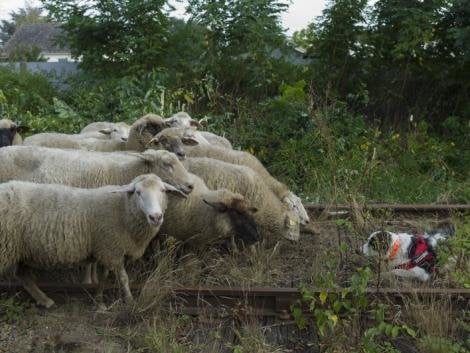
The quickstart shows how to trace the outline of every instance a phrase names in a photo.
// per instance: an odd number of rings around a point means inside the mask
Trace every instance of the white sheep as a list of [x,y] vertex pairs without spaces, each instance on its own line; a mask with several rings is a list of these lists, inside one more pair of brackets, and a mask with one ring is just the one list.
[[79,149],[83,150],[107,152],[118,151],[144,151],[147,147],[148,142],[159,132],[167,126],[162,118],[157,115],[152,114],[148,114],[132,123],[127,141],[119,140],[105,140],[87,137],[84,138],[70,137],[71,135],[56,133],[43,133],[34,135],[29,137],[24,140],[24,145],[32,145],[55,148]]
[[84,135],[90,137],[105,139],[118,140],[126,141],[128,139],[131,127],[125,122],[93,122],[84,127],[81,131],[79,135]]
[[3,166],[0,170],[0,182],[15,180],[29,181],[41,183],[54,183],[86,188],[92,188],[111,184],[118,185],[127,183],[140,174],[153,173],[159,176],[164,181],[189,194],[193,187],[192,177],[174,154],[164,150],[148,150],[142,153],[113,152],[115,153],[55,149],[43,147],[29,146],[11,146],[0,150],[0,160]]
[[[196,139],[201,145],[208,144],[224,148],[233,149],[231,142],[226,138],[207,131],[195,131],[194,135]],[[191,118],[188,113],[184,112],[179,112],[168,118],[164,120],[168,125],[172,127],[187,128],[201,128],[202,126],[199,121]]]
[[253,215],[257,213],[257,209],[251,206],[243,196],[225,189],[210,190],[198,176],[192,174],[194,183],[194,191],[185,199],[170,197],[165,215],[165,220],[160,230],[160,234],[170,235],[179,240],[201,247],[216,244],[231,238],[241,240],[248,244],[254,243],[260,238]]
[[133,123],[131,127],[129,137],[127,141],[108,140],[89,138],[78,139],[74,141],[62,139],[61,134],[53,133],[47,133],[34,135],[25,139],[24,144],[29,145],[57,148],[77,149],[91,151],[111,152],[116,151],[143,151],[149,148],[156,149],[165,149],[176,154],[181,160],[186,156],[183,148],[183,144],[188,144],[193,145],[198,143],[193,136],[187,136],[184,134],[175,135],[172,128],[166,128],[167,126],[163,119],[157,115],[152,114],[148,114]]
[[295,241],[299,240],[300,234],[299,216],[282,203],[263,181],[251,168],[244,166],[236,165],[213,159],[207,158],[187,158],[183,163],[188,171],[200,177],[210,189],[219,189],[224,188],[236,193],[243,195],[247,202],[258,210],[254,215],[260,233],[263,238],[278,240],[282,237]]
[[12,121],[8,119],[0,119],[0,147],[3,147],[13,145],[18,145],[22,144],[22,138],[20,134],[23,131],[27,131],[26,127],[19,126]]
[[[6,148],[0,149],[0,159],[4,167],[0,169],[0,182],[15,180],[29,181],[41,183],[55,183],[78,187],[91,188],[112,184],[119,185],[127,183],[137,176],[146,173],[153,173],[159,176],[164,181],[174,186],[185,193],[190,193],[193,188],[192,178],[174,154],[164,150],[148,150],[142,153],[94,152],[56,149],[32,146],[13,146]],[[96,267],[87,266],[83,283],[98,283]]]
[[[17,181],[0,184],[0,264],[0,274],[16,264],[20,267],[17,274],[26,289],[39,305],[49,308],[54,304],[36,285],[30,273],[31,268],[49,269],[70,267],[94,259],[104,266],[106,275],[109,270],[113,271],[123,288],[125,300],[130,302],[133,300],[124,263],[125,258],[136,259],[141,257],[149,243],[157,233],[162,223],[167,203],[166,192],[181,192],[152,174],[136,177],[130,184],[122,186],[110,186],[94,189],[82,189],[56,184],[39,184]],[[105,281],[101,281],[98,293],[100,298]]]

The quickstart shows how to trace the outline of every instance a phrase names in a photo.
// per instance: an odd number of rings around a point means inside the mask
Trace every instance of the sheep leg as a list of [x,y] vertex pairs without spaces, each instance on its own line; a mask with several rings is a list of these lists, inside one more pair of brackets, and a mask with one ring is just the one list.
[[92,284],[92,265],[91,263],[87,263],[85,266],[85,272],[84,276],[82,280],[82,284]]
[[97,284],[99,283],[98,268],[98,264],[96,261],[92,264],[91,273],[91,279],[93,284]]
[[133,301],[133,297],[129,287],[129,282],[128,275],[123,265],[120,266],[120,267],[116,269],[115,274],[116,272],[116,277],[118,278],[120,283],[122,287],[123,288],[125,301],[128,303],[132,303]]
[[46,307],[44,308],[49,308],[54,305],[54,301],[47,296],[44,292],[42,292],[36,284],[30,271],[31,269],[19,268],[16,276],[19,278],[27,292],[36,300],[37,304]]
[[109,269],[105,267],[103,270],[102,276],[102,280],[98,283],[98,288],[96,294],[96,300],[98,304],[98,308],[101,309],[105,310],[106,308],[103,301],[103,297],[104,287],[105,287],[107,278],[109,274]]
[[87,263],[85,267],[85,274],[82,281],[83,284],[98,284],[99,282],[98,269],[98,265],[96,261],[95,262]]

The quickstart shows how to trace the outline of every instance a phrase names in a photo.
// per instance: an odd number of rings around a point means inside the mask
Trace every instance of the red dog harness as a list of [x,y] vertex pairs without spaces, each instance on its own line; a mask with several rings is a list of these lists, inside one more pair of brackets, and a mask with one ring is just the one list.
[[423,235],[419,234],[412,238],[412,243],[409,250],[409,255],[410,261],[399,265],[394,268],[399,269],[404,269],[408,270],[413,268],[417,266],[422,267],[429,272],[435,272],[435,260],[436,260],[434,252],[432,251]]

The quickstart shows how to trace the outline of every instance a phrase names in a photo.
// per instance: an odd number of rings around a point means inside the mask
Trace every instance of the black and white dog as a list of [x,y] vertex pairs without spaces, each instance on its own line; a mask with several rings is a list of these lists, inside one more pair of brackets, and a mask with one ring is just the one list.
[[367,241],[362,248],[362,254],[369,256],[380,256],[387,264],[391,273],[401,277],[414,278],[423,281],[427,281],[431,278],[431,274],[435,272],[436,260],[436,255],[435,251],[438,243],[446,239],[454,233],[454,227],[449,224],[444,227],[420,234],[398,233],[387,231],[375,231],[369,236]]

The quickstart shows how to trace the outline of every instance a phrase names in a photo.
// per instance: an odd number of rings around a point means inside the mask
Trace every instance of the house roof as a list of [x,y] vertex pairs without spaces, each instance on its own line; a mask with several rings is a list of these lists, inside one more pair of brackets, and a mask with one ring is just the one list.
[[17,29],[11,38],[8,40],[3,49],[4,53],[8,54],[19,45],[30,46],[35,46],[41,49],[42,53],[69,53],[70,49],[66,46],[59,45],[57,42],[57,38],[63,32],[59,24],[47,23],[39,24],[24,25]]

